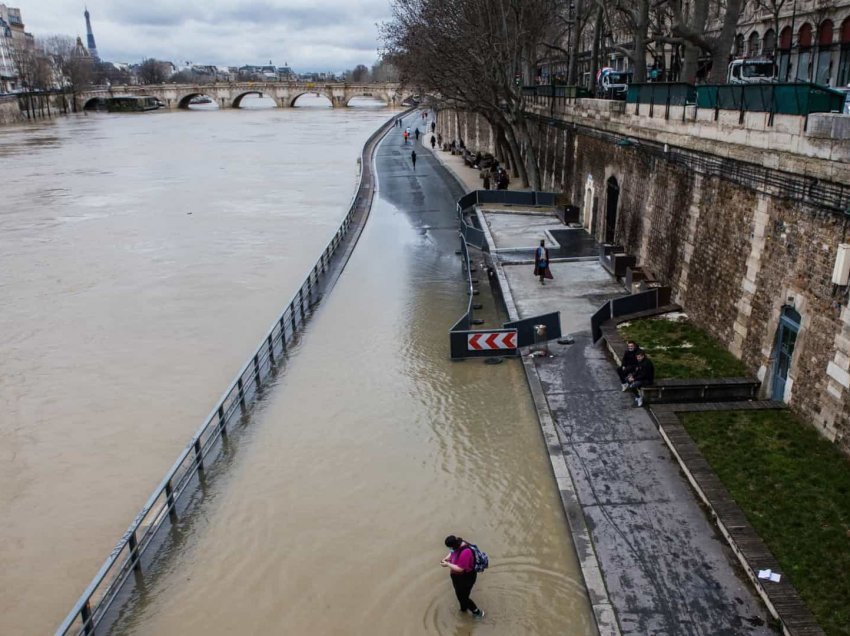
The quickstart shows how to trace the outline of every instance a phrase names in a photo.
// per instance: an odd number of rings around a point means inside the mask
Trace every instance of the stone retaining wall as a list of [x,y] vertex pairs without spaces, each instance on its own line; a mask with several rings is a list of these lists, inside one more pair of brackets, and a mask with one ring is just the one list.
[[[765,393],[770,396],[776,335],[783,306],[791,306],[803,316],[783,399],[850,455],[850,332],[849,287],[833,287],[831,277],[839,243],[848,242],[848,220],[842,213],[773,196],[769,190],[760,192],[723,178],[704,175],[642,148],[641,141],[657,141],[656,131],[634,126],[626,130],[637,145],[614,140],[609,123],[609,118],[623,115],[599,111],[600,121],[593,116],[582,119],[574,114],[566,125],[555,126],[550,118],[540,120],[535,141],[544,188],[563,192],[579,208],[582,221],[602,243],[610,233],[606,215],[612,178],[620,188],[613,230],[614,241],[638,257],[638,263],[655,274],[660,282],[672,287],[674,301],[682,305],[694,321],[724,343],[764,384]],[[489,125],[477,116],[442,111],[437,122],[445,140],[459,137],[473,150],[494,151]],[[787,153],[775,160],[788,167],[807,161],[812,169],[850,182],[850,169]],[[754,149],[696,139],[692,142],[726,156],[746,155]]]
[[0,125],[6,125],[23,121],[23,117],[19,107],[17,98],[13,96],[7,97],[0,97]]

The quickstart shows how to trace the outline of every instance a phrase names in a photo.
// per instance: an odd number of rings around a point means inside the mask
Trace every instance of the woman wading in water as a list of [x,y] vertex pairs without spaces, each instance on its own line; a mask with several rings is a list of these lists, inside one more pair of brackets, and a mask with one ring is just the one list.
[[477,578],[475,570],[475,557],[473,551],[462,538],[449,535],[445,540],[445,544],[451,551],[441,561],[441,566],[451,569],[450,576],[459,603],[461,612],[471,611],[476,618],[483,618],[484,614],[470,598],[470,594]]

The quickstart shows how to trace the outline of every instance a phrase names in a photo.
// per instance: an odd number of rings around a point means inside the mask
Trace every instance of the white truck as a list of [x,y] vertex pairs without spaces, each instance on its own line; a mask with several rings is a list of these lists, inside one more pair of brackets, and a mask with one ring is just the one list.
[[729,65],[727,75],[727,82],[730,84],[747,84],[770,83],[778,81],[776,64],[771,60],[767,59],[761,59],[751,58],[749,59],[735,59]]

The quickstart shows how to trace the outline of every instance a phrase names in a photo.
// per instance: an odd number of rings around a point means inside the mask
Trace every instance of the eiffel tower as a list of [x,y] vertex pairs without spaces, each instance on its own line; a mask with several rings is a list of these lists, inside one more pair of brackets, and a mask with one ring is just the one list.
[[97,50],[94,36],[92,30],[90,19],[90,14],[86,6],[84,14],[86,22],[87,32],[87,47],[89,50],[91,57],[95,62],[99,62],[100,60]]

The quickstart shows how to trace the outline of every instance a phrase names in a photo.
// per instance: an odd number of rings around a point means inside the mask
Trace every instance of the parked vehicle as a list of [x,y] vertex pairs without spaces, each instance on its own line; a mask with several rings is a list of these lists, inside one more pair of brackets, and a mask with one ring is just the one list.
[[734,59],[729,65],[727,75],[727,83],[734,84],[746,84],[769,83],[776,82],[778,77],[776,64],[772,60],[766,59],[751,58],[747,59]]
[[600,70],[597,76],[597,92],[599,96],[609,99],[625,99],[628,91],[628,86],[631,82],[632,78],[632,71],[617,71],[611,68],[607,67]]

